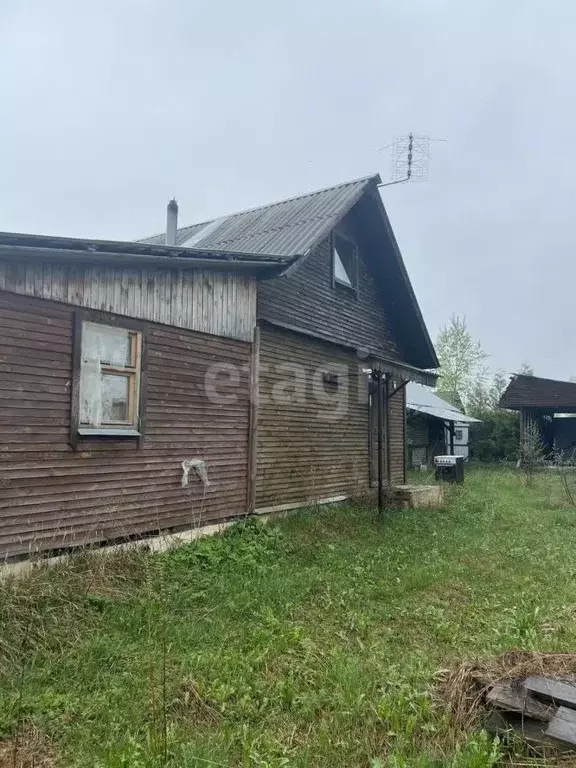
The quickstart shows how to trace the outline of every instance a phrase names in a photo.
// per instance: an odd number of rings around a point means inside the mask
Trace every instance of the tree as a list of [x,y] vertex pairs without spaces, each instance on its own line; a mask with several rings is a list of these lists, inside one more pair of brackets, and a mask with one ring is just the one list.
[[519,463],[524,472],[527,487],[533,487],[534,473],[545,464],[545,449],[538,424],[531,420],[524,422],[520,442],[519,455]]
[[497,408],[501,398],[509,383],[509,378],[507,378],[503,371],[500,370],[495,372],[491,387],[491,400],[493,408]]
[[480,419],[480,423],[475,423],[471,425],[469,440],[471,455],[474,459],[490,463],[504,461],[512,461],[517,454],[519,437],[519,417],[517,413],[499,409],[498,405],[501,397],[508,383],[508,379],[502,371],[496,371],[491,381],[487,384],[483,381],[477,382],[472,392],[469,404],[468,413],[476,418]]
[[473,393],[485,380],[486,372],[484,362],[487,358],[480,341],[474,340],[468,329],[465,317],[453,314],[447,325],[440,330],[436,343],[436,349],[440,364],[440,373],[437,387],[439,396],[445,399],[458,407],[467,406],[472,397]]
[[507,386],[508,381],[503,371],[498,370],[493,375],[492,381],[487,384],[483,378],[477,381],[472,388],[468,401],[468,413],[473,416],[481,419],[485,418],[486,414],[495,411],[498,407],[499,402],[502,395]]
[[476,417],[481,418],[481,422],[472,424],[470,430],[469,441],[471,457],[476,460],[488,463],[507,461],[512,462],[518,457],[519,435],[519,413],[498,409],[485,411]]
[[535,376],[533,367],[529,364],[524,362],[520,367],[519,371],[518,369],[518,374],[526,376]]

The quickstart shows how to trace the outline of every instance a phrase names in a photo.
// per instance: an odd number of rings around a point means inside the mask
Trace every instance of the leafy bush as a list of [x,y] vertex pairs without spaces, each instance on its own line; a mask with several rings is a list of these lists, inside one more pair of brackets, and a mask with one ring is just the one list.
[[503,461],[512,461],[518,456],[519,434],[519,417],[517,413],[503,410],[486,410],[473,415],[482,420],[481,423],[471,425],[469,440],[471,457],[483,462],[492,463]]
[[242,566],[257,569],[279,555],[288,551],[288,540],[277,526],[266,524],[256,518],[250,518],[228,528],[223,534],[209,537],[204,537],[170,552],[165,557],[168,565],[179,566],[198,567],[209,570],[227,565]]

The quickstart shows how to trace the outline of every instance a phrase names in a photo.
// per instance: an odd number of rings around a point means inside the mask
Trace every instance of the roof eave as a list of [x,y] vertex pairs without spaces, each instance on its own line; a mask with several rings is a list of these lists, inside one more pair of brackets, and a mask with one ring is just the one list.
[[471,424],[472,423],[481,423],[481,420],[471,417],[459,412],[451,412],[447,410],[441,414],[434,412],[434,409],[423,406],[418,406],[408,403],[406,405],[407,410],[446,422],[447,421],[455,423]]
[[44,262],[56,261],[74,263],[112,265],[116,267],[124,265],[131,266],[187,269],[199,269],[203,268],[221,271],[247,272],[254,273],[257,277],[269,271],[276,275],[279,268],[278,260],[269,261],[262,258],[251,260],[245,257],[238,258],[233,255],[223,254],[217,256],[203,252],[187,255],[144,253],[136,253],[128,251],[94,251],[83,249],[78,250],[58,247],[41,247],[0,244],[0,257],[10,261],[33,260]]
[[405,380],[411,381],[428,386],[435,386],[439,374],[431,370],[419,368],[404,362],[391,359],[375,354],[374,357],[377,365],[381,367],[383,371],[391,374],[396,375]]
[[415,294],[397,241],[388,216],[382,199],[378,189],[376,192],[376,198],[377,204],[383,218],[400,270],[401,276],[407,290],[412,303],[413,309],[422,332],[423,336],[430,358],[430,363],[429,368],[438,368],[440,364]]

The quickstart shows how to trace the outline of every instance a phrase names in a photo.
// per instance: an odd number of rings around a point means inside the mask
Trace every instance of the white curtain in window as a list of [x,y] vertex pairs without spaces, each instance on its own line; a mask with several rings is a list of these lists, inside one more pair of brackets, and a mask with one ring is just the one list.
[[80,423],[97,427],[101,426],[102,418],[102,400],[103,390],[102,363],[123,368],[129,363],[130,353],[130,342],[128,330],[88,323],[83,325],[82,342],[82,353],[80,387]]
[[99,360],[95,359],[82,359],[80,387],[80,422],[97,427],[101,426],[102,414],[102,384],[101,365]]
[[130,344],[128,331],[117,328],[95,325],[87,323],[84,327],[82,347],[82,355],[83,359],[98,360],[114,366],[123,367],[129,363]]

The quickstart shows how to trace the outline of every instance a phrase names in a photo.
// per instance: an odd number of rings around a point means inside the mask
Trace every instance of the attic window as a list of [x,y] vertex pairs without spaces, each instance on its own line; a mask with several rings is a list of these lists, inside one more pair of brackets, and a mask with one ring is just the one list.
[[358,282],[358,266],[357,249],[354,243],[347,238],[335,233],[333,239],[333,283],[345,286],[356,291]]

